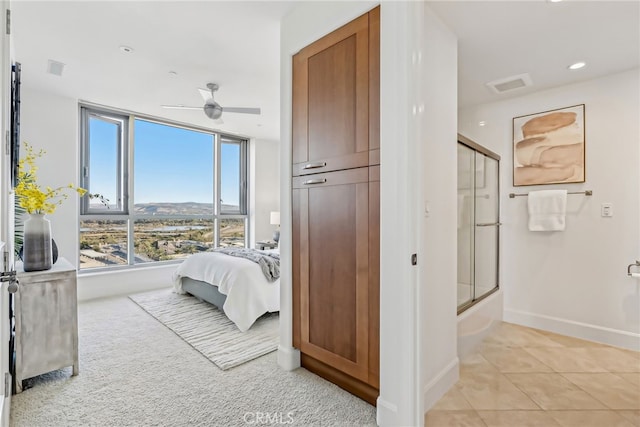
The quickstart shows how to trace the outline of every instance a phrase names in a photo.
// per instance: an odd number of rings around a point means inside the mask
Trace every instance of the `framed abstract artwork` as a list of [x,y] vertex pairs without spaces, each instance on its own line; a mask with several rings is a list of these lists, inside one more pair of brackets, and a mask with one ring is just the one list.
[[513,118],[513,186],[519,186],[564,183],[580,183],[585,181],[585,104],[574,106]]

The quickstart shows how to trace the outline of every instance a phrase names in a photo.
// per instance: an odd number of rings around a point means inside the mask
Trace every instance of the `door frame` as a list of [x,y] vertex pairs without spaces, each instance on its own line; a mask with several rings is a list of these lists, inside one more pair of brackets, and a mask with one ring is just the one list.
[[[4,244],[0,251],[1,262],[3,271],[12,271],[14,267],[14,245],[13,240],[14,218],[14,196],[11,183],[11,161],[6,149],[0,159],[0,239]],[[10,23],[6,17],[10,10],[10,0],[0,0],[2,12],[0,34],[0,43],[2,44],[0,64],[0,97],[1,101],[0,128],[5,144],[10,144],[11,88],[11,65],[13,52],[10,33]],[[0,426],[9,426],[12,387],[12,382],[9,376],[9,342],[10,334],[8,282],[0,282],[0,391],[3,395],[0,404]]]

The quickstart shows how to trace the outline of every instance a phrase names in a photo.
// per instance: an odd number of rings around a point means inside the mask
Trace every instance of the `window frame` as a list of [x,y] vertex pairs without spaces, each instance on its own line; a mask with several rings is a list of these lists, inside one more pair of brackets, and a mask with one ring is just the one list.
[[247,165],[248,161],[247,148],[247,141],[236,137],[220,134],[219,137],[219,145],[220,151],[215,162],[219,172],[221,172],[222,152],[222,144],[230,144],[239,145],[239,209],[234,211],[230,210],[222,211],[221,188],[222,186],[220,174],[218,174],[218,181],[216,182],[217,192],[220,197],[216,198],[218,206],[216,210],[221,216],[244,216],[248,215],[248,170]]
[[[249,164],[248,147],[250,138],[236,135],[232,135],[213,130],[126,111],[80,103],[81,114],[80,139],[80,182],[89,184],[86,188],[91,191],[88,174],[89,158],[89,118],[95,115],[100,118],[107,117],[117,117],[123,120],[121,143],[122,163],[118,165],[118,174],[122,181],[122,210],[90,209],[88,198],[84,198],[81,204],[78,227],[86,220],[125,220],[127,233],[127,263],[78,269],[82,273],[91,273],[116,269],[148,267],[154,265],[173,264],[183,261],[181,259],[135,263],[135,230],[136,220],[152,219],[168,220],[175,219],[202,219],[211,220],[214,234],[213,247],[220,247],[220,231],[221,221],[225,219],[244,219],[244,246],[247,247],[249,239],[248,184],[249,178]],[[214,204],[212,214],[196,215],[143,215],[135,212],[135,181],[134,160],[135,140],[134,136],[135,120],[142,120],[212,135],[214,159],[213,164],[213,196]],[[221,150],[223,141],[240,145],[240,197],[239,210],[222,212],[220,199],[221,189]]]
[[94,117],[103,121],[119,125],[118,146],[116,199],[115,208],[104,209],[91,208],[89,197],[81,198],[80,209],[80,215],[99,215],[103,214],[116,215],[127,215],[129,211],[129,183],[129,171],[126,166],[129,162],[129,140],[130,136],[129,127],[129,116],[106,109],[101,110],[91,107],[81,105],[80,171],[80,186],[92,193],[90,178],[90,119]]

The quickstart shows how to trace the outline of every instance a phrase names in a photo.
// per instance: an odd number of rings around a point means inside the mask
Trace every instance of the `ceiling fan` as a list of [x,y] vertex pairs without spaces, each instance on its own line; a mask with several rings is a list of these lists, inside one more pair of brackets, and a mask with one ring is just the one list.
[[235,107],[223,107],[214,100],[214,93],[219,89],[219,85],[215,83],[208,83],[207,86],[208,90],[202,89],[198,89],[206,103],[201,107],[196,107],[180,105],[160,105],[164,108],[169,109],[203,110],[207,117],[214,120],[220,119],[223,112],[230,113],[261,114],[261,108]]

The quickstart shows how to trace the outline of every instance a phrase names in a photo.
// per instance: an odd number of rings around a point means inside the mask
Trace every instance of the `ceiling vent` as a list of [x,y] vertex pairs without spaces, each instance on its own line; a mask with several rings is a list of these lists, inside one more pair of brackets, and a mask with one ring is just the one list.
[[520,89],[525,87],[532,86],[532,81],[529,75],[527,73],[496,80],[485,84],[495,93],[500,94]]
[[58,76],[62,76],[64,68],[65,64],[57,61],[52,60],[48,60],[47,71],[47,73]]

